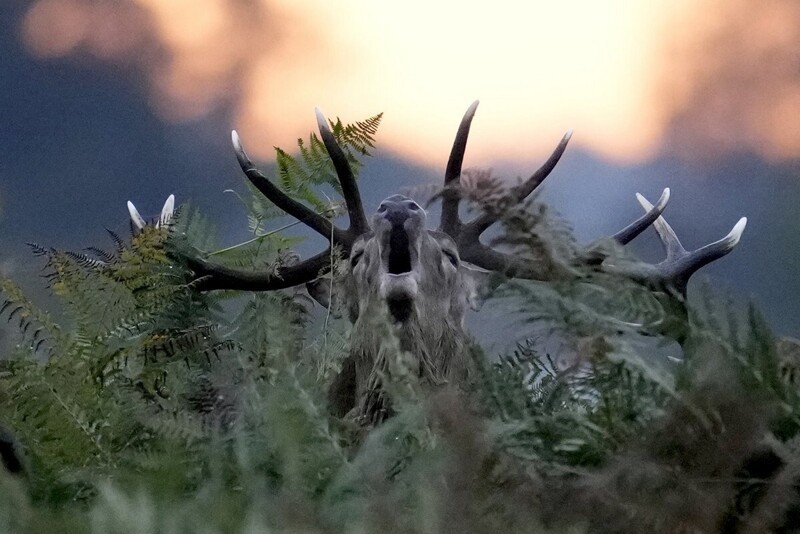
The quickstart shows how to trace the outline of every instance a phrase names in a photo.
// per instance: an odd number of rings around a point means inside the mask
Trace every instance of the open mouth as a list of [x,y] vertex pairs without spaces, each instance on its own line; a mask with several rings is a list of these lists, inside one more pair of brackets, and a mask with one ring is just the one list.
[[413,301],[417,291],[417,283],[413,276],[409,276],[412,271],[412,264],[411,247],[408,233],[402,225],[394,225],[390,232],[388,246],[387,271],[388,278],[384,279],[384,293],[390,313],[394,320],[398,322],[404,322],[410,317],[413,311]]
[[389,240],[388,271],[391,274],[403,274],[411,271],[411,255],[408,234],[400,224],[392,227]]

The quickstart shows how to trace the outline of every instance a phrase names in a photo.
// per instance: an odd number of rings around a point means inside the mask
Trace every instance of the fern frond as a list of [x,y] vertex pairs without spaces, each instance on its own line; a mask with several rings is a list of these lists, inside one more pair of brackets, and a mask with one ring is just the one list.
[[28,346],[32,354],[49,355],[60,346],[62,333],[60,328],[55,324],[47,313],[41,310],[28,300],[20,289],[7,278],[0,276],[0,318],[4,315],[8,323],[15,324],[23,339]]
[[101,261],[106,264],[115,263],[119,258],[115,255],[97,247],[92,246],[85,249],[95,255]]
[[107,228],[105,229],[113,241],[116,247],[116,255],[120,256],[127,247],[125,241],[115,232]]

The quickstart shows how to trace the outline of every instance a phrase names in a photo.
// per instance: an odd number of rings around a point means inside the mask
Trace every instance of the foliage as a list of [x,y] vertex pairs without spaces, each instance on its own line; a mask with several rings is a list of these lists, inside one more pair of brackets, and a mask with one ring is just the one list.
[[[185,206],[168,229],[147,227],[127,243],[114,234],[114,252],[94,248],[80,254],[33,246],[47,263],[52,291],[60,298],[69,320],[61,326],[26,299],[10,280],[0,278],[0,316],[18,329],[17,343],[0,368],[0,420],[14,430],[25,453],[25,476],[0,471],[0,532],[143,532],[390,531],[405,532],[472,531],[671,531],[766,530],[796,519],[800,400],[791,361],[782,360],[778,344],[754,308],[743,312],[707,292],[689,315],[688,336],[675,359],[654,334],[671,317],[659,300],[637,285],[593,272],[572,283],[507,283],[500,294],[516,311],[518,331],[527,333],[514,352],[495,358],[475,356],[475,370],[466,388],[424,386],[409,372],[387,375],[396,415],[369,432],[328,415],[325,393],[347,349],[347,326],[325,317],[322,331],[303,294],[290,291],[258,295],[202,294],[195,291],[189,274],[170,250],[211,250],[209,223]],[[290,259],[287,239],[263,227],[275,215],[256,197],[244,196],[255,240],[210,254],[231,265],[262,269]],[[286,191],[326,214],[329,206],[313,188],[331,181],[331,168],[313,134],[296,157],[278,151],[280,180]],[[547,210],[533,205],[529,216],[508,217],[504,242],[536,254],[556,250],[566,264],[576,248],[566,228]],[[332,125],[351,159],[371,149],[379,117],[352,126]],[[395,349],[392,369],[405,369],[407,357]],[[387,327],[387,346],[396,346]]]
[[[325,211],[326,205],[311,188],[312,185],[327,184],[341,195],[341,189],[332,162],[328,156],[323,143],[315,133],[311,133],[307,143],[301,139],[297,140],[300,156],[300,160],[280,148],[276,148],[278,170],[281,185],[283,190],[307,202],[319,211]],[[342,148],[353,171],[357,174],[362,165],[357,156],[368,156],[370,149],[374,148],[374,136],[380,123],[382,113],[364,120],[346,126],[338,119],[330,122],[330,127],[338,143]]]

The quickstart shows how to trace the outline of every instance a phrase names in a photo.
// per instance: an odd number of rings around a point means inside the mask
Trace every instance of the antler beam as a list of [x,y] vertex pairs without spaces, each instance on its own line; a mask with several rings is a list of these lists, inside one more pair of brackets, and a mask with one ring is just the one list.
[[[459,184],[469,132],[479,101],[475,100],[469,107],[463,117],[458,129],[448,161],[445,173],[440,230],[455,238],[462,234],[476,238],[500,218],[500,214],[485,212],[465,225],[460,219],[459,214],[460,193]],[[521,202],[535,190],[553,170],[563,154],[572,135],[572,130],[569,130],[543,165],[524,182],[513,189],[511,195],[514,202]]]
[[279,269],[273,273],[250,272],[226,267],[197,258],[190,258],[186,261],[188,266],[199,277],[194,286],[201,291],[226,290],[267,291],[283,289],[304,284],[317,278],[320,272],[330,264],[331,249],[329,248],[323,252],[296,264]]
[[[459,218],[459,182],[469,131],[478,104],[477,100],[467,110],[458,129],[445,174],[440,230],[449,234],[456,241],[462,259],[485,269],[501,272],[507,276],[547,281],[575,275],[568,266],[560,266],[543,258],[535,263],[509,254],[494,250],[480,242],[480,235],[504,215],[498,208],[488,207],[471,221],[464,223]],[[725,238],[692,252],[686,251],[662,216],[670,197],[670,189],[666,188],[655,206],[638,194],[636,194],[646,213],[610,238],[624,246],[650,226],[654,225],[667,252],[667,259],[656,265],[640,263],[622,266],[603,265],[609,254],[600,247],[589,246],[576,261],[589,265],[601,265],[604,271],[621,274],[643,283],[670,288],[679,296],[684,296],[689,279],[699,268],[727,254],[736,246],[746,225],[746,218],[742,218]],[[511,189],[508,194],[509,205],[519,205],[539,187],[561,158],[572,135],[571,130],[566,133],[545,163],[524,182]]]
[[[605,270],[624,275],[640,282],[655,286],[661,286],[675,291],[679,297],[685,297],[689,278],[702,267],[730,253],[739,242],[747,223],[747,217],[742,217],[724,238],[690,252],[683,247],[674,231],[662,216],[658,216],[653,223],[666,253],[666,258],[657,264],[634,263],[630,265],[614,266],[607,266]],[[654,211],[654,206],[644,197],[637,192],[637,198],[642,207],[649,212]]]
[[467,142],[472,121],[479,103],[476,99],[468,108],[459,126],[447,164],[445,174],[441,221],[439,230],[444,232],[452,237],[456,237],[460,231],[461,225],[459,214],[459,204],[460,200],[459,181],[462,171],[463,160],[465,155]]
[[[519,203],[525,200],[549,175],[555,167],[563,154],[571,138],[573,131],[569,130],[565,134],[557,146],[543,165],[524,182],[513,188],[510,193],[511,201],[515,203]],[[501,217],[501,213],[484,212],[468,223],[464,227],[464,234],[471,236],[479,236],[485,231]]]
[[233,129],[231,136],[233,147],[240,166],[250,182],[272,203],[287,214],[292,216],[327,239],[331,238],[333,232],[335,240],[344,236],[336,236],[334,228],[330,221],[284,193],[268,179],[251,161],[245,151],[237,131]]
[[670,197],[670,188],[665,188],[655,206],[651,205],[646,209],[646,213],[641,217],[612,236],[613,239],[622,245],[626,245],[650,226],[660,217],[666,207]]
[[[480,242],[480,236],[503,215],[497,210],[488,209],[467,223],[462,222],[459,215],[460,193],[459,184],[470,128],[479,102],[475,101],[469,106],[460,123],[446,167],[442,197],[442,215],[439,229],[452,237],[457,242],[461,259],[486,269],[500,272],[508,276],[546,281],[576,276],[569,265],[558,265],[547,258],[531,261],[495,250]],[[627,244],[652,224],[656,227],[667,253],[666,259],[657,265],[637,263],[619,265],[607,264],[608,253],[600,247],[589,247],[575,260],[585,265],[594,265],[607,272],[624,275],[640,282],[673,289],[678,296],[684,295],[690,276],[703,266],[727,254],[737,244],[746,225],[746,218],[741,219],[727,237],[692,252],[686,251],[662,216],[670,197],[670,189],[665,189],[655,206],[636,194],[647,213],[611,237],[621,245]],[[263,175],[249,159],[236,132],[232,132],[232,140],[239,164],[251,183],[272,203],[324,237],[343,254],[348,254],[356,238],[370,230],[354,175],[345,153],[338,144],[327,120],[320,111],[315,111],[322,141],[334,165],[348,211],[349,228],[343,229],[283,192]],[[220,266],[201,259],[190,259],[189,265],[201,279],[197,285],[202,289],[227,289],[262,290],[281,289],[313,280],[327,266],[331,248],[298,264],[281,268],[270,274],[249,272]],[[571,129],[564,136],[543,165],[526,180],[509,191],[510,204],[520,204],[536,190],[552,171],[564,153],[572,135]]]
[[350,232],[358,235],[369,231],[369,224],[365,213],[355,177],[344,152],[336,141],[333,133],[329,128],[327,120],[319,109],[315,109],[318,126],[323,142],[336,170],[347,208],[350,221]]
[[360,235],[369,231],[369,226],[355,178],[346,156],[336,141],[326,119],[320,111],[316,110],[317,120],[322,140],[334,165],[347,208],[350,223],[347,229],[338,228],[330,221],[303,204],[293,199],[272,183],[252,162],[245,151],[237,132],[232,131],[232,143],[240,166],[251,183],[272,203],[287,214],[292,216],[328,240],[331,245],[325,251],[294,265],[282,267],[271,273],[259,273],[226,267],[195,257],[189,257],[186,261],[198,278],[196,285],[199,290],[212,290],[225,289],[259,291],[283,289],[312,281],[326,268],[330,266],[331,247],[337,247],[337,253],[348,255],[353,244]]

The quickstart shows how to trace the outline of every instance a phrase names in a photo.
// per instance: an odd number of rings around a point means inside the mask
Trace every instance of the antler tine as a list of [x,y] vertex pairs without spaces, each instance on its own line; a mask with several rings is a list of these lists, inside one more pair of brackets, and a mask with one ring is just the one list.
[[224,290],[269,291],[283,289],[300,285],[315,279],[324,268],[330,263],[331,249],[329,248],[323,252],[294,265],[281,268],[272,273],[266,273],[250,272],[214,264],[194,256],[186,256],[187,265],[197,276],[195,287],[201,291]]
[[[525,199],[547,178],[561,158],[572,136],[573,130],[569,129],[564,135],[559,143],[544,164],[525,181],[512,189],[511,194],[512,202],[519,203]],[[478,236],[481,234],[502,216],[502,213],[485,211],[467,224],[465,230],[467,234]]]
[[335,242],[343,241],[342,231],[334,227],[331,222],[304,205],[285,194],[260,172],[249,158],[244,149],[237,131],[233,130],[231,134],[232,142],[239,164],[249,180],[267,199],[280,209],[298,220],[329,240],[333,237]]
[[543,165],[537,171],[533,173],[529,179],[515,188],[514,193],[520,202],[529,196],[544,180],[553,170],[563,154],[573,134],[573,130],[571,129],[566,132],[557,146]]
[[456,237],[460,229],[461,223],[459,216],[459,206],[460,194],[455,187],[461,175],[463,162],[470,129],[479,101],[475,100],[469,107],[465,113],[459,126],[451,151],[445,171],[444,188],[442,203],[441,221],[439,230],[446,233],[452,237]]
[[[331,247],[325,251],[296,264],[280,268],[271,273],[260,273],[231,268],[209,262],[192,254],[180,254],[196,276],[195,288],[204,291],[225,289],[234,290],[265,291],[283,289],[299,285],[315,279],[324,268],[330,264]],[[332,246],[337,245],[341,247],[341,252],[346,254],[356,237],[353,230],[361,228],[360,224],[366,220],[361,209],[361,218],[357,216],[353,219],[353,208],[362,209],[356,188],[355,198],[358,202],[353,205],[353,196],[348,194],[348,181],[337,168],[351,215],[351,229],[342,230],[323,217],[304,205],[294,200],[269,181],[253,164],[245,152],[237,132],[233,130],[232,141],[238,162],[252,184],[270,201],[286,213],[292,216],[326,238]],[[339,148],[339,156],[347,166],[346,160]],[[338,157],[331,155],[335,165]],[[331,154],[331,148],[326,142],[326,147]],[[323,129],[323,138],[327,137]]]
[[[626,245],[650,226],[660,217],[666,207],[670,197],[670,188],[665,188],[655,206],[646,209],[646,213],[621,230],[614,234],[610,239],[621,245]],[[587,246],[581,255],[582,259],[587,265],[600,266],[609,255],[610,251],[607,247],[608,238],[604,238]]]
[[[666,259],[669,260],[685,255],[686,251],[680,242],[674,231],[661,215],[655,219],[653,225],[658,234],[666,253]],[[652,211],[653,205],[642,195],[636,192],[636,197],[642,207],[647,211]]]
[[136,230],[142,230],[146,225],[145,221],[138,211],[135,206],[131,201],[127,201],[127,206],[130,216],[131,222],[134,226]]
[[647,210],[645,214],[612,236],[613,239],[622,245],[626,245],[650,226],[654,224],[661,215],[666,207],[670,197],[670,188],[665,188],[655,206],[650,206]]
[[174,207],[175,203],[175,199],[174,194],[170,194],[166,200],[162,208],[161,213],[157,222],[156,223],[156,227],[167,226],[171,221],[173,217],[175,208]]
[[[747,217],[742,217],[725,237],[691,252],[686,251],[678,239],[674,231],[664,218],[660,216],[654,221],[654,226],[667,253],[666,259],[657,265],[650,277],[660,278],[662,282],[672,285],[684,297],[690,277],[698,270],[704,266],[730,253],[739,242],[747,224]],[[652,204],[641,195],[637,193],[637,199],[644,209],[653,210]]]
[[692,273],[705,265],[718,259],[728,254],[737,246],[746,227],[747,221],[747,217],[741,217],[730,231],[724,238],[704,246],[696,250],[687,258],[684,270]]
[[320,110],[316,108],[315,113],[322,140],[333,163],[340,183],[347,208],[350,222],[349,233],[359,235],[369,230],[369,224],[365,213],[355,177],[346,156],[334,137],[326,119]]

